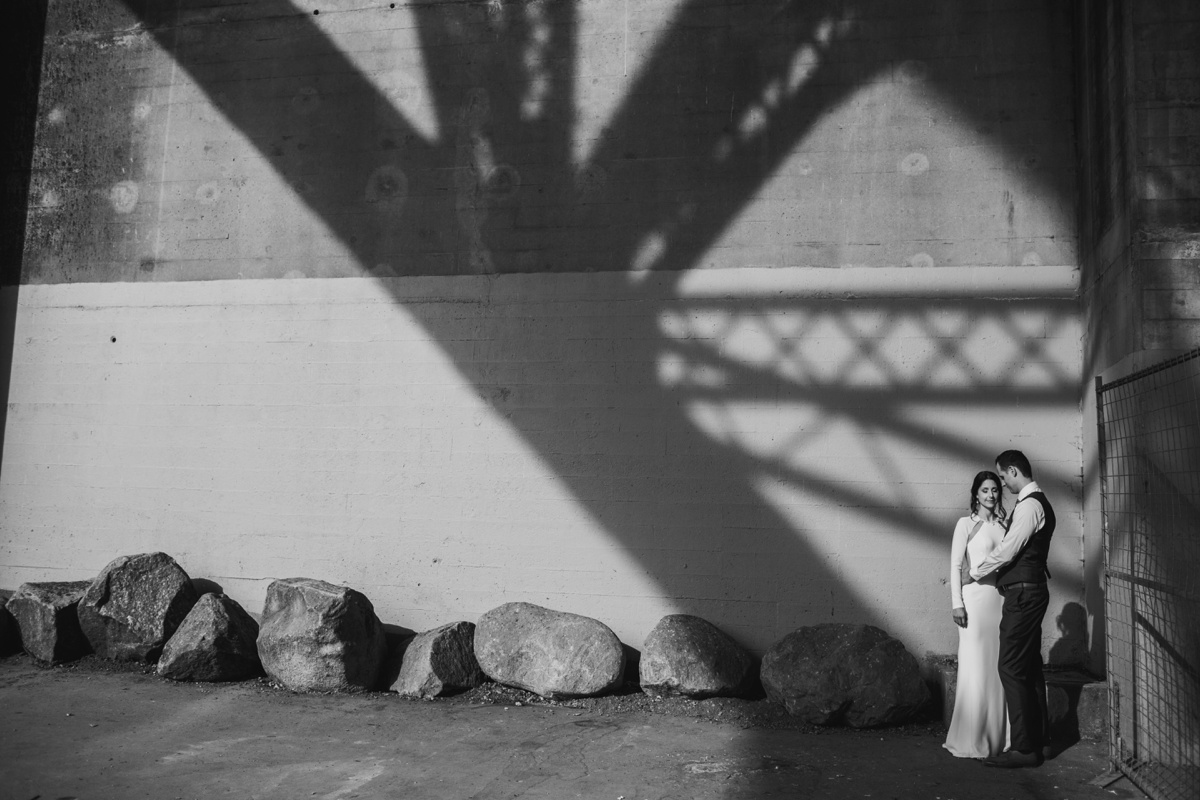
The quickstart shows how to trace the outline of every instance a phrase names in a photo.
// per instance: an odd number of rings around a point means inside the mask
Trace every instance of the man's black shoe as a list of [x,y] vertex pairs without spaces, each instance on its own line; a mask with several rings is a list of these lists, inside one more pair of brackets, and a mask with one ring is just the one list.
[[984,759],[984,764],[989,767],[1006,768],[1022,768],[1039,766],[1044,762],[1040,753],[1027,753],[1010,750],[1000,755]]

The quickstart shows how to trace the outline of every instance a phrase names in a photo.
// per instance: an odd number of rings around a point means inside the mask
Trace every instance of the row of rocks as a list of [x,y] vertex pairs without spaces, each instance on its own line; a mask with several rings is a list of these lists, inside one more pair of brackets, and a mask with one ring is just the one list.
[[[430,698],[471,688],[489,679],[551,698],[601,695],[619,688],[626,678],[627,649],[609,627],[595,619],[519,602],[505,604],[483,614],[476,625],[462,620],[405,638],[391,646],[369,599],[356,590],[309,578],[276,579],[268,588],[260,625],[233,599],[219,593],[198,594],[186,572],[166,553],[118,557],[92,581],[69,583],[26,583],[0,604],[0,651],[14,643],[38,660],[56,665],[93,652],[105,658],[157,664],[158,674],[176,680],[227,681],[264,675],[295,691],[343,692],[388,688],[405,696]],[[653,695],[752,697],[760,683],[768,697],[811,724],[868,727],[898,723],[912,716],[930,697],[915,658],[896,640],[873,626],[829,623],[797,629],[771,647],[758,668],[750,654],[716,626],[699,617],[677,614],[664,617],[648,635],[637,666],[641,690]]]

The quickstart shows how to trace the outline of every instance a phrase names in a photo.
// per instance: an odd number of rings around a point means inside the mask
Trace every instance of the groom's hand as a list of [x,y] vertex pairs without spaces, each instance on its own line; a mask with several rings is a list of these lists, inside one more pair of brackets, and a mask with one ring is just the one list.
[[955,624],[961,628],[966,628],[968,621],[967,613],[965,608],[960,607],[952,609],[952,617]]

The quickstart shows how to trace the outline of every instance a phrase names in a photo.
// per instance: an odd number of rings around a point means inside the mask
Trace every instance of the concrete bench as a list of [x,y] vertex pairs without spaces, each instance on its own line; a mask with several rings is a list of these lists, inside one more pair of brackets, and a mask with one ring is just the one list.
[[[1107,737],[1109,721],[1108,686],[1106,682],[1078,669],[1047,669],[1045,673],[1047,688],[1047,700],[1053,738],[1071,742],[1077,738],[1100,739]],[[954,707],[957,678],[957,662],[951,657],[939,657],[929,661],[929,671],[935,684],[935,697],[940,693],[942,721],[948,728]]]

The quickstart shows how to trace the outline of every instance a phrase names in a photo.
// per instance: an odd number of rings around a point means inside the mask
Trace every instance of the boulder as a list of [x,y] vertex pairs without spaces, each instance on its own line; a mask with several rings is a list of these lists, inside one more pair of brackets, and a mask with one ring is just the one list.
[[119,557],[107,565],[91,584],[79,603],[78,614],[81,627],[96,654],[107,659],[152,663],[157,659],[163,647],[196,602],[197,594],[187,574],[169,555],[160,552]]
[[274,680],[296,691],[361,691],[375,688],[386,653],[385,634],[371,603],[363,594],[352,589],[309,578],[290,578],[273,581],[268,589],[257,644],[258,653],[265,671]]
[[177,681],[208,681],[213,682],[242,680],[263,674],[257,650],[258,623],[235,601],[219,593],[203,594],[163,649],[157,665],[158,675]]
[[12,590],[0,590],[0,656],[5,656],[20,652],[22,650],[19,631],[15,620],[7,609],[7,602],[12,594]]
[[475,624],[457,621],[417,635],[409,640],[403,654],[399,674],[390,688],[405,696],[431,698],[474,687],[482,683],[486,677],[480,669],[474,653]]
[[507,603],[485,613],[477,623],[474,642],[476,657],[483,672],[497,682],[531,691],[545,697],[556,698],[597,695],[616,688],[622,682],[624,666],[624,650],[616,635],[601,622],[584,616],[554,611],[530,603]]
[[90,580],[77,582],[23,583],[8,601],[7,608],[16,622],[22,645],[28,654],[43,662],[55,664],[76,660],[92,651],[81,629],[77,614],[77,605],[91,584]]
[[676,614],[663,617],[646,638],[640,662],[639,681],[645,693],[658,696],[676,694],[699,698],[718,696],[744,696],[751,687],[753,660],[749,653],[726,634],[704,619],[692,615]]
[[857,729],[900,723],[914,715],[929,700],[929,691],[920,674],[918,662],[901,643],[879,628],[867,625],[828,623],[798,629],[773,645],[764,656],[761,667],[761,678],[768,697],[783,704],[789,713],[811,724],[822,725],[846,724]]

